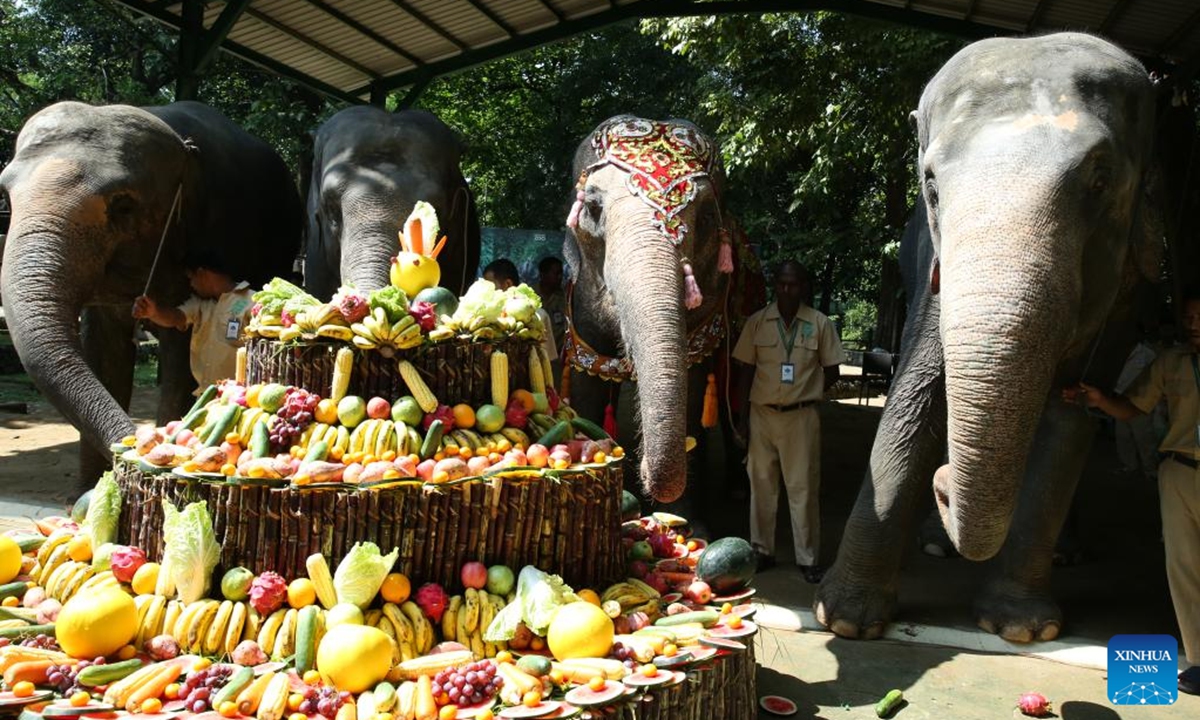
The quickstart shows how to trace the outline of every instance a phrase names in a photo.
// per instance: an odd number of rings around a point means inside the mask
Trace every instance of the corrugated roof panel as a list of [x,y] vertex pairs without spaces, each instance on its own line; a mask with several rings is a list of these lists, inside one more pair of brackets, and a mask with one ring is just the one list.
[[1132,3],[1117,21],[1112,30],[1114,38],[1134,49],[1147,53],[1156,53],[1165,40],[1190,17],[1197,8],[1196,0],[1155,0],[1151,2]]
[[372,69],[376,66],[396,62],[390,58],[404,59],[391,49],[332,16],[304,3],[293,0],[287,2],[265,3],[262,10],[258,10],[257,5],[251,6],[265,16],[297,33],[306,37],[357,63]]
[[554,0],[553,4],[566,18],[570,19],[587,16],[610,8],[609,0]]
[[1075,30],[1087,28],[1098,29],[1115,3],[1115,0],[1055,0],[1047,6],[1039,23],[1039,27],[1047,29],[1071,29]]
[[350,17],[393,42],[424,61],[457,51],[456,47],[443,37],[391,2],[384,1],[364,2],[360,0],[327,0],[331,6],[336,7]]
[[541,3],[536,0],[482,0],[494,13],[520,32],[524,33],[552,25],[558,22],[554,15]]
[[456,37],[465,44],[472,47],[499,41],[508,38],[504,30],[466,2],[459,0],[455,2],[448,2],[444,0],[407,0],[416,8]]
[[357,86],[370,81],[370,77],[302,41],[252,17],[243,17],[230,34],[229,39],[261,54],[271,57],[292,67],[297,70],[338,87]]
[[993,19],[1024,27],[1040,0],[980,0],[974,9],[971,19],[975,21],[986,22]]
[[928,0],[921,1],[913,2],[910,7],[912,10],[945,17],[960,19],[964,16],[968,3],[964,0],[942,0],[940,1]]

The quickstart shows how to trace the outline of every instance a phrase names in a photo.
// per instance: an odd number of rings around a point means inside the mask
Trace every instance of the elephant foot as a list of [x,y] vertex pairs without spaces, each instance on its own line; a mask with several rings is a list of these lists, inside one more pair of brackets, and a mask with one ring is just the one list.
[[843,570],[840,564],[835,564],[826,574],[818,588],[814,600],[814,613],[818,622],[840,637],[852,639],[876,639],[882,635],[896,607],[896,595],[894,591],[868,579],[855,577]]
[[1053,640],[1059,635],[1062,623],[1062,612],[1059,606],[1047,592],[1036,591],[1010,580],[992,582],[976,600],[974,609],[977,623],[980,628],[1013,643],[1024,643]]

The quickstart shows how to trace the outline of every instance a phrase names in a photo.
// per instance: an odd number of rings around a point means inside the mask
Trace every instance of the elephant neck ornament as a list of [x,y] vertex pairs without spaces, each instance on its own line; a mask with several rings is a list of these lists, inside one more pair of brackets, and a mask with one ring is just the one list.
[[[680,215],[697,196],[697,180],[711,176],[715,158],[714,148],[708,140],[687,125],[625,117],[614,120],[596,131],[591,142],[597,159],[582,171],[576,185],[577,195],[567,220],[568,227],[576,228],[583,205],[583,189],[589,175],[598,168],[610,164],[626,173],[625,185],[630,193],[651,208],[654,230],[678,249],[690,229]],[[575,369],[611,381],[636,380],[636,371],[629,358],[602,355],[579,337],[572,322],[571,297],[567,299],[568,330],[564,344],[565,358]],[[697,324],[687,337],[687,363],[693,366],[713,352],[726,334],[726,304],[728,287],[726,283],[726,296],[703,321]],[[687,257],[680,257],[684,277],[686,309],[694,309],[704,302]],[[722,225],[720,232],[721,246],[718,267],[722,273],[732,273],[734,269],[729,234]]]

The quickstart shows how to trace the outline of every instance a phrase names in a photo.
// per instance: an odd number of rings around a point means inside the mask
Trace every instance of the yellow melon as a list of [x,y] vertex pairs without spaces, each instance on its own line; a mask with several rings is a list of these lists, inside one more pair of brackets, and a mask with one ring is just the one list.
[[342,624],[329,630],[320,641],[316,657],[316,666],[327,683],[341,690],[357,694],[372,688],[386,677],[391,667],[393,642],[382,630],[364,625]]
[[614,635],[614,627],[611,619],[597,606],[585,601],[578,601],[566,605],[559,609],[550,624],[547,634],[547,644],[554,657],[559,660],[571,658],[596,657],[605,657],[611,648]]
[[62,607],[55,624],[55,636],[62,650],[72,657],[86,659],[113,654],[132,640],[137,632],[137,610],[133,599],[122,590],[110,588],[78,593]]
[[17,542],[7,535],[0,535],[0,584],[7,583],[13,580],[20,572],[22,565],[22,553]]

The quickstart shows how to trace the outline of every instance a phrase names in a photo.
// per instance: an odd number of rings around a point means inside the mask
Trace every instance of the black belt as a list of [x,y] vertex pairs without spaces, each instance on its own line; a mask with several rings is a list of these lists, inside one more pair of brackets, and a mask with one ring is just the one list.
[[1200,461],[1197,460],[1181,453],[1172,452],[1167,455],[1176,462],[1191,468],[1196,469],[1200,468]]
[[764,407],[780,412],[790,412],[795,410],[805,408],[816,404],[820,401],[815,400],[811,400],[784,405],[772,404],[764,404]]

